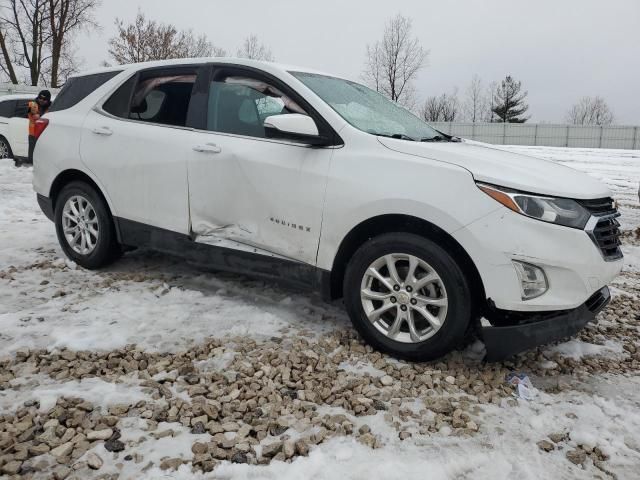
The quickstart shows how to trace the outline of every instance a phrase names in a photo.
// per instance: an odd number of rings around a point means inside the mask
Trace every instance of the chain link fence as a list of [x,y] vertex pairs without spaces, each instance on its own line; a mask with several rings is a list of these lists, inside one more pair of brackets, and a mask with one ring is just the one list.
[[469,139],[493,144],[508,145],[543,146],[594,148],[629,149],[640,149],[640,126],[584,126],[553,124],[544,124],[482,123],[431,122],[430,124],[444,133]]

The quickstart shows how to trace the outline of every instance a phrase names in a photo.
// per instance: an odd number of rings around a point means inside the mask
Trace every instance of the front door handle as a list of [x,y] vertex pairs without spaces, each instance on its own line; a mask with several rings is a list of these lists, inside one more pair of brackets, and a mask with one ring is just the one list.
[[194,151],[202,153],[212,153],[214,154],[221,153],[222,149],[217,145],[212,143],[206,143],[208,144],[200,145],[196,145],[193,149]]
[[105,136],[109,136],[113,134],[113,132],[110,128],[106,127],[96,127],[91,131],[95,134]]

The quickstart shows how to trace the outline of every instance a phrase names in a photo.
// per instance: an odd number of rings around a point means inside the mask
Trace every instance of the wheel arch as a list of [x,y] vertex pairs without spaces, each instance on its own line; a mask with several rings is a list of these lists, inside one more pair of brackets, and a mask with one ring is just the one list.
[[58,197],[63,188],[70,183],[76,181],[80,181],[86,183],[92,187],[102,199],[104,202],[114,225],[118,241],[122,240],[118,223],[114,217],[112,209],[109,201],[96,181],[91,178],[88,174],[80,170],[74,169],[67,169],[58,174],[52,183],[49,193],[49,197],[54,211]]
[[472,297],[474,314],[480,313],[486,303],[486,296],[483,283],[479,272],[474,262],[464,248],[448,233],[433,223],[414,216],[398,214],[384,214],[367,219],[351,229],[342,241],[334,258],[330,275],[329,294],[331,299],[336,299],[342,296],[343,283],[347,265],[350,259],[357,250],[369,240],[381,234],[396,232],[415,234],[429,239],[438,243],[450,253],[468,279]]

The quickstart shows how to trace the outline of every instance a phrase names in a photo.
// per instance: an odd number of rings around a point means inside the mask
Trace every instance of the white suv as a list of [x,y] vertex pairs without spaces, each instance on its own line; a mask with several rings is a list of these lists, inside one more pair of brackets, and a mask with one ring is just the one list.
[[622,264],[616,207],[607,188],[589,176],[554,163],[447,136],[368,88],[344,79],[301,68],[239,59],[193,59],[120,66],[70,79],[37,130],[43,130],[35,149],[34,185],[42,209],[55,223],[60,243],[67,256],[85,268],[101,268],[118,257],[125,248],[145,246],[180,255],[216,268],[280,280],[298,287],[319,289],[327,300],[342,297],[355,327],[372,346],[406,359],[423,360],[439,357],[459,345],[472,327],[484,338],[489,359],[499,359],[530,347],[574,334],[610,301],[606,285],[620,272]]

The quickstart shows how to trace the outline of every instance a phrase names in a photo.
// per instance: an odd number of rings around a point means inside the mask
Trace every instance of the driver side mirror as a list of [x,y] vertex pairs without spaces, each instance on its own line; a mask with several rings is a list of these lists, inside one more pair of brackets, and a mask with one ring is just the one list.
[[288,140],[315,146],[325,146],[330,144],[330,140],[326,137],[320,136],[316,123],[310,116],[293,113],[289,114],[274,115],[267,117],[264,122],[265,133],[268,138]]

